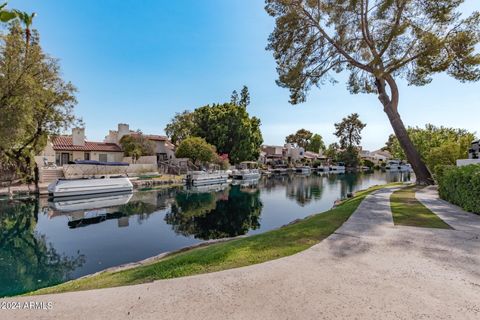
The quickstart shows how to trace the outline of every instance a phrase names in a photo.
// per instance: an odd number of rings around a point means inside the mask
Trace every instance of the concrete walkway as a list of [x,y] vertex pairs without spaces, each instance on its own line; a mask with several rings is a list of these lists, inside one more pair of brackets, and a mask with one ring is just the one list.
[[[0,311],[0,319],[247,319],[480,319],[480,243],[478,230],[444,230],[393,226],[389,203],[390,189],[383,189],[367,197],[348,221],[331,236],[317,245],[299,254],[257,265],[215,273],[161,281],[134,286],[34,297],[5,299],[5,301],[37,301],[53,303],[53,310]],[[444,211],[445,218],[457,212]],[[473,216],[472,221],[479,221],[479,217]]]

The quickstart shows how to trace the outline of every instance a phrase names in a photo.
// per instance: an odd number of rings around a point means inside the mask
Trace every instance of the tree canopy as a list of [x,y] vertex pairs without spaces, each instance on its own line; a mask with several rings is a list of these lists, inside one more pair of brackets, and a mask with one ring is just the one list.
[[149,140],[144,136],[142,132],[138,131],[132,135],[127,135],[123,136],[120,140],[120,144],[124,152],[125,156],[130,157],[135,160],[137,160],[142,156],[150,156],[155,155],[155,143]]
[[[475,134],[463,129],[450,128],[441,126],[442,127],[435,126],[431,124],[427,124],[425,128],[415,127],[409,127],[407,130],[409,135],[422,158],[431,170],[435,170],[435,168],[438,164],[451,165],[455,165],[457,159],[467,158],[469,149],[472,142],[476,139]],[[395,135],[391,135],[388,140],[384,149],[389,151],[395,159],[406,159],[405,153],[401,147],[398,140]]]
[[309,151],[313,152],[318,153],[325,150],[325,145],[322,136],[318,134],[314,134],[310,140],[309,144],[307,145],[306,150]]
[[176,151],[176,157],[181,158],[188,158],[195,164],[210,162],[216,160],[216,150],[214,146],[206,142],[205,139],[198,137],[190,137],[183,140],[178,147]]
[[174,119],[167,125],[166,132],[170,138],[176,137],[174,141],[178,142],[179,138],[185,139],[187,137],[200,137],[205,139],[209,143],[215,146],[219,154],[227,154],[232,163],[238,163],[244,161],[257,160],[259,155],[259,148],[263,141],[262,135],[260,129],[260,120],[255,117],[250,117],[245,107],[239,104],[225,103],[223,104],[214,104],[198,108],[191,112],[186,111],[176,115]]
[[480,39],[480,12],[475,12],[465,18],[458,12],[463,0],[439,0],[435,1],[415,0],[335,0],[266,0],[266,10],[275,20],[275,28],[269,38],[268,49],[273,50],[279,76],[277,84],[290,90],[290,102],[296,104],[305,101],[309,90],[315,86],[319,87],[328,82],[336,82],[335,74],[345,71],[349,73],[348,88],[351,93],[372,93],[377,95],[403,149],[416,174],[418,183],[433,184],[431,175],[409,137],[398,111],[400,96],[396,78],[404,78],[410,85],[424,85],[430,83],[434,74],[444,72],[461,81],[478,81],[480,77],[480,55],[475,51]]
[[335,124],[335,128],[336,130],[334,134],[340,139],[340,146],[342,149],[346,149],[354,147],[359,146],[361,141],[361,131],[367,126],[359,119],[359,115],[356,113],[354,113],[343,119],[341,122]]
[[325,147],[322,136],[318,134],[314,134],[310,131],[302,128],[295,133],[288,135],[285,139],[285,143],[291,143],[303,148],[307,151],[315,152],[317,153],[321,150],[325,150]]
[[305,148],[307,147],[309,143],[311,138],[313,137],[313,133],[305,129],[301,129],[296,132],[296,133],[288,135],[285,139],[286,144],[287,143],[291,143],[295,144],[300,147]]
[[34,29],[26,46],[25,34],[18,22],[13,22],[10,26],[9,31],[2,39],[0,46],[0,105],[0,162],[9,163],[15,167],[23,177],[29,179],[33,174],[34,156],[44,148],[48,136],[57,134],[78,122],[72,111],[77,100],[74,95],[76,90],[72,84],[64,81],[61,77],[58,61],[45,54],[40,47],[38,34]]

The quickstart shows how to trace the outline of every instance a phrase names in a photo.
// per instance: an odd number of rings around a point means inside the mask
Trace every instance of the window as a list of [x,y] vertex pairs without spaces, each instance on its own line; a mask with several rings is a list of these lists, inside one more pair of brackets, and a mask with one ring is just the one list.
[[86,152],[85,152],[84,156],[84,160],[90,160],[90,153]]
[[99,154],[99,161],[102,162],[108,162],[108,158],[107,154]]

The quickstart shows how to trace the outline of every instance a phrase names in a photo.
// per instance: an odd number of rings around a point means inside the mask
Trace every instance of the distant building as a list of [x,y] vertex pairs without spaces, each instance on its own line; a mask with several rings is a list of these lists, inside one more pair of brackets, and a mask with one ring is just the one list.
[[299,147],[294,144],[287,143],[283,146],[269,145],[264,145],[261,147],[260,162],[268,164],[268,163],[275,164],[282,162],[286,162],[288,163],[300,161],[301,159],[305,158],[305,151],[303,147]]
[[470,149],[469,150],[469,159],[479,159],[480,157],[480,140],[473,142]]
[[372,162],[376,165],[380,165],[387,162],[392,158],[391,154],[387,151],[379,150],[371,152],[366,150],[361,150],[360,155],[361,159],[366,160],[368,160]]

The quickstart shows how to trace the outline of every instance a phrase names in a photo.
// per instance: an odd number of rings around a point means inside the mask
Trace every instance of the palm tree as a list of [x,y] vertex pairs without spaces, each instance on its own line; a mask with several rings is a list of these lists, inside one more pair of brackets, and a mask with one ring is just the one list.
[[15,13],[7,9],[6,10],[7,3],[5,3],[0,5],[0,22],[5,23],[9,22],[11,20],[16,18],[17,16]]
[[21,11],[15,9],[13,11],[15,15],[23,24],[25,28],[26,44],[27,48],[27,50],[29,45],[31,36],[31,27],[33,22],[33,18],[36,16],[36,12],[31,14]]

